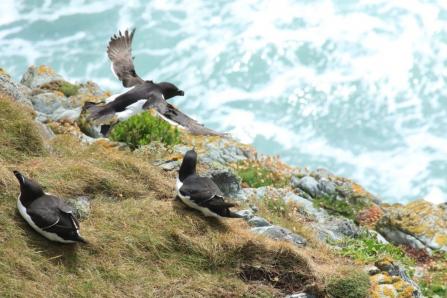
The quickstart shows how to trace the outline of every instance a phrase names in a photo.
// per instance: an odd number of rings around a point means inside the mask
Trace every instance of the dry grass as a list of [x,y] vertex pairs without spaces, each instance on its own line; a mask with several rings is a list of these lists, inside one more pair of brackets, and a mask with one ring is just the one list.
[[[187,209],[173,198],[174,177],[167,175],[140,157],[99,144],[83,145],[72,137],[64,135],[56,137],[46,149],[33,123],[32,115],[8,99],[0,97],[0,162],[0,297],[254,297],[279,296],[303,289],[323,297],[325,281],[337,271],[340,261],[312,248],[299,249],[287,243],[273,242],[263,237],[251,234],[242,220],[238,219],[219,222],[204,218],[198,213]],[[62,245],[48,241],[30,229],[16,211],[17,183],[11,169],[18,169],[40,182],[49,192],[68,198],[86,194],[91,200],[91,214],[81,225],[81,232],[90,243],[86,245]],[[26,126],[27,139],[20,136],[24,130]],[[5,115],[14,112],[16,117]]]

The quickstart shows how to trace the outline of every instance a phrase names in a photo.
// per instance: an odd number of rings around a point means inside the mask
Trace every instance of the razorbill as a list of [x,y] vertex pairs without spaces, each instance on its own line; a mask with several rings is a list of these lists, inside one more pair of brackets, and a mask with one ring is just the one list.
[[103,125],[97,129],[97,133],[106,136],[113,125],[145,110],[152,108],[156,111],[158,116],[171,124],[187,130],[194,134],[213,135],[220,135],[220,134],[206,128],[193,119],[189,117],[167,102],[168,99],[177,96],[184,96],[184,91],[180,89],[172,83],[166,82],[156,83],[150,80],[143,80],[136,72],[134,67],[131,47],[135,29],[130,32],[127,29],[124,34],[120,32],[116,35],[112,36],[107,48],[107,53],[111,63],[111,68],[113,73],[122,83],[124,87],[131,88],[122,93],[113,95],[106,99],[104,104],[100,104],[88,102],[84,105],[83,112],[87,115],[86,119]]
[[230,211],[229,208],[236,205],[232,203],[225,202],[223,194],[217,185],[209,178],[196,175],[197,154],[193,149],[186,152],[182,162],[176,184],[176,188],[177,194],[183,203],[190,207],[202,212],[205,216],[219,218],[225,217],[240,218],[241,216]]
[[20,193],[17,200],[17,206],[20,214],[31,227],[46,238],[53,241],[64,243],[86,242],[81,236],[79,232],[79,222],[73,214],[73,209],[62,200],[50,194],[46,194],[38,183],[24,176],[19,171],[13,171],[20,184]]

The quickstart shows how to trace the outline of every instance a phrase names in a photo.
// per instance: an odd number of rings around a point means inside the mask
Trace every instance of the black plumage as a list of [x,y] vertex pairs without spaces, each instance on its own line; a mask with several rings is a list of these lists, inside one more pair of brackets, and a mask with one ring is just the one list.
[[202,177],[196,174],[197,154],[193,149],[186,152],[179,171],[179,175],[176,186],[177,194],[186,205],[202,212],[205,216],[222,217],[232,217],[237,218],[241,217],[228,209],[237,205],[225,201],[224,196],[219,187],[215,184],[213,180],[207,177]]
[[79,222],[73,213],[73,209],[62,200],[52,195],[46,194],[38,183],[24,176],[19,171],[13,171],[20,184],[20,194],[18,198],[17,204],[19,212],[22,216],[31,226],[35,230],[45,237],[53,241],[65,243],[82,242],[86,242],[81,236],[79,232]]

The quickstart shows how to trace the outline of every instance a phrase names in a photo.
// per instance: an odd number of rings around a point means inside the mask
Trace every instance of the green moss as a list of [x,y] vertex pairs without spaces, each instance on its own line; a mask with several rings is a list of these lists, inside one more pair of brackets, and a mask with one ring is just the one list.
[[57,91],[61,92],[67,97],[73,96],[77,94],[80,88],[80,86],[75,84],[72,84],[66,81],[62,80],[56,80],[49,82],[40,86],[41,89],[45,89]]
[[391,244],[384,244],[379,242],[371,235],[364,233],[356,238],[347,237],[339,241],[332,243],[342,248],[340,252],[343,256],[347,256],[366,264],[373,262],[379,258],[388,258],[399,261],[404,265],[411,266],[415,264],[415,261],[408,257],[402,249]]
[[131,117],[125,121],[121,122],[114,127],[111,132],[109,137],[113,140],[126,143],[133,149],[143,145],[149,144],[153,141],[159,141],[168,145],[174,145],[180,143],[180,138],[178,130],[163,120],[153,116],[146,112]]
[[77,94],[79,90],[80,86],[79,85],[75,85],[65,81],[63,82],[62,82],[58,90],[63,93],[66,97],[69,97]]
[[359,298],[368,297],[369,290],[370,286],[369,278],[367,274],[363,272],[354,272],[350,274],[342,277],[336,278],[330,280],[327,286],[327,292],[329,297],[338,298]]
[[272,170],[268,168],[263,166],[259,163],[241,163],[236,166],[236,171],[238,175],[244,183],[249,187],[257,188],[260,187],[267,186],[284,187],[288,181],[288,177],[284,177],[283,175],[279,175]]
[[331,213],[339,214],[340,215],[353,219],[355,215],[355,211],[353,207],[351,205],[344,201],[329,197],[318,197],[313,200],[313,202],[316,207],[320,207],[326,209]]

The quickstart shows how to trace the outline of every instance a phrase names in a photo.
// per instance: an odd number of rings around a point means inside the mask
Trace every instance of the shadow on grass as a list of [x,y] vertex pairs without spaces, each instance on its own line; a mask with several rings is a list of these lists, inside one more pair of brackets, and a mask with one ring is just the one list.
[[24,231],[26,235],[26,241],[28,246],[33,248],[39,253],[46,257],[48,261],[50,261],[56,264],[60,264],[64,266],[68,271],[75,272],[78,264],[77,251],[79,247],[88,244],[76,243],[60,243],[49,240],[40,234],[36,231],[27,223],[24,220],[17,210],[14,219],[18,227]]
[[212,228],[221,232],[229,232],[229,227],[225,223],[226,220],[235,220],[233,219],[219,219],[212,217],[208,217],[204,216],[201,212],[195,209],[186,206],[177,196],[172,202],[173,211],[178,215],[182,217],[194,218],[195,220],[199,219],[203,223],[205,223]]

